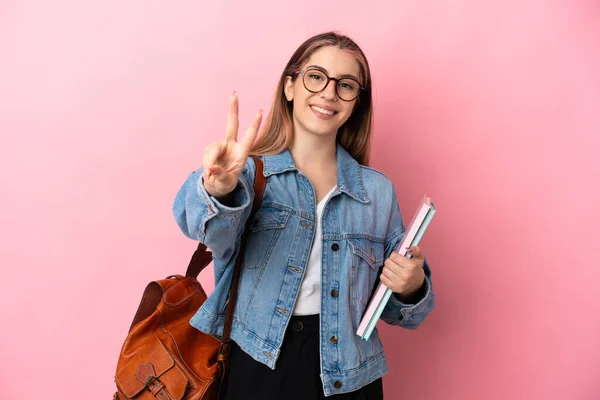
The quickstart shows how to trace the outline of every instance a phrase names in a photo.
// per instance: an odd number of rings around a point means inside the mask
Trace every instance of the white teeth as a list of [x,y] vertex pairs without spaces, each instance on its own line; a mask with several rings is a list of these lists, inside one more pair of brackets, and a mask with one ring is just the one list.
[[327,115],[334,115],[334,111],[332,111],[326,110],[317,106],[311,106],[311,108],[320,113]]

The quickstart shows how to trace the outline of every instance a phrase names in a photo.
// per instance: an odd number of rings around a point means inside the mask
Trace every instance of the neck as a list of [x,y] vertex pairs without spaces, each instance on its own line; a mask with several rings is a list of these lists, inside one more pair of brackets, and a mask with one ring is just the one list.
[[337,160],[336,155],[337,151],[335,135],[320,136],[314,135],[294,135],[294,139],[289,149],[297,168],[303,172],[320,171],[329,171],[333,169],[337,170]]

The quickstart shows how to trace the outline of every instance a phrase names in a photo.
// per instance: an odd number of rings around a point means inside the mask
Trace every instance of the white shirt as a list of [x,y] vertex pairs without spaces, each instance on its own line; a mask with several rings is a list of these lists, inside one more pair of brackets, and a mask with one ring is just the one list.
[[321,294],[321,279],[322,257],[322,230],[321,225],[322,213],[325,203],[337,187],[337,185],[317,204],[316,229],[310,254],[305,273],[299,292],[293,312],[293,315],[309,315],[320,314]]

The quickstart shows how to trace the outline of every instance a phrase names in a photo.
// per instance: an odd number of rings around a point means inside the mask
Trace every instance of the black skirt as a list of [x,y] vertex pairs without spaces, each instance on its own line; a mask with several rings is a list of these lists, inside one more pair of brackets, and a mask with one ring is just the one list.
[[231,349],[229,376],[224,400],[314,400],[321,399],[344,400],[383,400],[383,387],[381,378],[355,392],[341,394],[325,397],[320,377],[319,326],[319,315],[293,316],[284,337],[280,355],[274,371],[265,365],[258,362],[248,355],[233,341]]

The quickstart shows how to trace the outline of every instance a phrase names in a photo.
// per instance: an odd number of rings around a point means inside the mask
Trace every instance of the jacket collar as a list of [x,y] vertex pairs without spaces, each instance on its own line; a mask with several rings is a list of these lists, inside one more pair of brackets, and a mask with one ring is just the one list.
[[[370,203],[363,183],[362,172],[360,164],[338,143],[336,156],[337,160],[338,186],[341,192],[362,203]],[[265,177],[291,171],[298,171],[290,152],[287,149],[278,154],[263,156],[264,164],[264,173]]]

